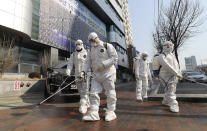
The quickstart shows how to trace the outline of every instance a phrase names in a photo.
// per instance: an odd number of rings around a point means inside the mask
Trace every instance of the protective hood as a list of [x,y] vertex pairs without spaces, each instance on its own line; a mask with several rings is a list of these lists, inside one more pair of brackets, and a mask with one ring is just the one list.
[[85,48],[83,46],[83,41],[82,40],[77,40],[75,43],[77,52],[78,51],[80,51]]
[[166,41],[163,45],[163,52],[166,53],[172,53],[172,52],[174,48],[174,46],[172,42],[168,41]]

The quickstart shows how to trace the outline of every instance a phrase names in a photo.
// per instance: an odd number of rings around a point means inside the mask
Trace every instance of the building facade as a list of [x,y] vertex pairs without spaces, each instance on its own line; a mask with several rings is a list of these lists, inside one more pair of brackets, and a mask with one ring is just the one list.
[[120,1],[122,5],[122,14],[124,27],[125,35],[127,50],[128,56],[129,70],[130,74],[133,74],[133,70],[134,66],[133,68],[134,63],[134,59],[136,56],[136,47],[134,47],[132,32],[131,22],[130,19],[130,15],[128,5],[128,0],[120,0]]
[[41,67],[47,59],[51,66],[66,60],[75,49],[75,41],[78,39],[82,39],[86,49],[91,49],[87,39],[89,32],[96,32],[99,36],[101,40],[111,43],[116,49],[119,56],[118,64],[117,68],[118,76],[122,79],[123,74],[127,74],[129,67],[128,61],[125,31],[123,13],[123,2],[120,0],[8,0],[6,1],[2,1],[0,5],[0,13],[3,20],[0,21],[1,37],[0,41],[3,41],[3,34],[11,34],[15,36],[15,45],[13,49],[18,55],[18,59],[11,67],[8,72],[13,73],[27,73],[35,71],[40,71]]
[[120,0],[122,4],[122,10],[123,20],[125,32],[125,36],[126,42],[127,47],[129,47],[129,45],[133,46],[133,39],[131,25],[130,15],[128,5],[128,0]]
[[192,57],[185,57],[185,61],[186,71],[195,71],[196,67],[197,67],[197,63],[196,58],[195,56],[190,56]]

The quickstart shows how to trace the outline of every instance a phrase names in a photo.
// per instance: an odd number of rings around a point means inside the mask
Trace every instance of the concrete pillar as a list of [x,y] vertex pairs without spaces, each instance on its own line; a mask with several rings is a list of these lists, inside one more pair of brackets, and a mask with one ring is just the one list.
[[51,47],[50,50],[50,65],[52,66],[58,64],[58,49]]

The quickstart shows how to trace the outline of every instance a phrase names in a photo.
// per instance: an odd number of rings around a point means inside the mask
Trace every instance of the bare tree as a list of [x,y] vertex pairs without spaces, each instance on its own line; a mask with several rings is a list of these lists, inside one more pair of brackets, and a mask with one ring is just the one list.
[[14,63],[15,63],[16,59],[16,55],[17,57],[16,53],[15,55],[13,49],[15,41],[15,37],[12,36],[7,34],[3,33],[3,37],[1,38],[0,45],[0,76],[1,78],[3,74],[8,71],[9,67]]
[[158,22],[155,24],[156,28],[154,32],[153,33],[154,46],[157,50],[158,52],[162,52],[162,48],[161,43],[162,43],[166,40],[173,42],[174,46],[174,51],[176,58],[179,63],[178,56],[178,49],[183,46],[188,39],[194,36],[198,33],[199,33],[199,28],[203,23],[204,22],[200,17],[203,12],[203,8],[200,7],[200,4],[198,0],[194,1],[184,0],[171,0],[170,6],[166,8],[161,7],[161,10],[158,17]]

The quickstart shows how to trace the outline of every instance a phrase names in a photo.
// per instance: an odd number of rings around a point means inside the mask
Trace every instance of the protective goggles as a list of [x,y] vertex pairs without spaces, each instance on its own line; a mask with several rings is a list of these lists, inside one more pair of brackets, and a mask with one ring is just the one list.
[[162,46],[165,47],[169,48],[173,46],[174,45],[168,44]]
[[75,47],[76,46],[80,46],[82,44],[80,43],[76,43]]
[[96,42],[97,37],[94,39],[90,39],[89,42]]

